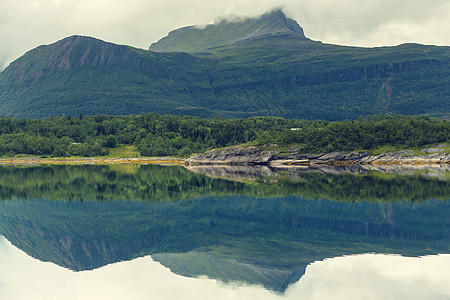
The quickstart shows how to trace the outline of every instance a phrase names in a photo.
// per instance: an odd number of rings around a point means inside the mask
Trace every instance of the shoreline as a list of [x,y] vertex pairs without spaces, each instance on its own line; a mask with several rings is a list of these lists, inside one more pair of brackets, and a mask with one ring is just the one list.
[[105,156],[89,157],[49,157],[28,156],[6,157],[0,158],[0,165],[39,164],[66,164],[77,165],[100,164],[148,164],[194,166],[213,166],[217,165],[240,166],[255,166],[283,167],[328,166],[382,165],[450,165],[450,152],[447,144],[441,144],[431,148],[424,148],[421,153],[411,150],[389,151],[378,154],[371,154],[367,151],[335,152],[308,154],[300,152],[298,148],[294,147],[284,149],[274,144],[261,147],[240,145],[206,151],[206,153],[194,154],[187,158],[166,156],[162,157],[140,157],[136,156],[122,157]]
[[376,155],[372,155],[367,151],[342,152],[337,152],[310,154],[299,153],[298,149],[293,148],[289,149],[277,149],[274,144],[268,147],[262,148],[251,146],[247,147],[241,146],[234,146],[223,149],[218,149],[209,151],[203,154],[194,155],[185,160],[188,165],[258,165],[281,166],[300,166],[323,165],[345,166],[358,165],[444,165],[450,164],[450,154],[443,149],[437,148],[428,148],[432,151],[424,154],[416,154],[411,150],[406,150],[386,152]]
[[[0,158],[0,165],[31,165],[35,164],[80,165],[103,164],[143,164],[166,165],[197,166],[260,166],[292,168],[310,166],[344,166],[367,165],[381,166],[382,165],[402,165],[407,166],[428,165],[433,166],[446,165],[450,165],[450,159],[430,158],[405,157],[400,159],[393,157],[386,158],[386,154],[375,156],[370,156],[362,160],[357,159],[353,160],[338,160],[318,161],[315,159],[309,160],[305,159],[301,160],[295,159],[276,159],[263,162],[259,161],[253,161],[247,157],[245,158],[241,157],[242,161],[218,160],[192,160],[192,158],[185,159],[170,157],[135,157],[113,158],[106,157],[104,158],[99,157],[89,158],[43,158],[37,157],[15,158]],[[377,156],[385,156],[381,159]],[[331,154],[323,154],[328,156]]]
[[29,157],[24,158],[0,158],[0,165],[12,165],[43,164],[78,165],[101,164],[149,164],[172,165],[184,165],[184,159],[168,157],[136,157],[114,158],[107,157],[103,158],[99,157],[89,158],[51,158]]

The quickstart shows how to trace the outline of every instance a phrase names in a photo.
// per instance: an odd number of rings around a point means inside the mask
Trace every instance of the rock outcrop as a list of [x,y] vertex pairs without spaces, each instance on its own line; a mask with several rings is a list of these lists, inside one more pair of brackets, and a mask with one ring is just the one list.
[[366,164],[433,164],[450,163],[450,154],[446,154],[443,152],[436,153],[436,152],[429,155],[414,155],[412,151],[397,151],[395,152],[388,152],[373,156],[369,156],[362,159],[357,163]]
[[204,154],[199,154],[191,157],[186,160],[186,164],[198,164],[202,165],[227,164],[231,165],[236,164],[267,164],[276,157],[277,157],[281,150],[266,150],[256,147],[248,147],[235,146],[224,149],[214,150],[208,151]]
[[428,148],[433,150],[428,152],[428,155],[415,155],[413,150],[389,152],[370,156],[368,151],[363,151],[347,153],[343,152],[337,152],[317,154],[307,154],[299,153],[299,149],[294,147],[287,149],[282,149],[276,145],[268,145],[260,148],[253,146],[248,147],[240,146],[235,146],[223,149],[209,151],[204,154],[198,154],[189,158],[185,162],[189,165],[270,165],[274,166],[291,165],[346,165],[369,164],[373,165],[380,164],[450,164],[450,154],[446,154],[443,150],[437,151],[438,148]]

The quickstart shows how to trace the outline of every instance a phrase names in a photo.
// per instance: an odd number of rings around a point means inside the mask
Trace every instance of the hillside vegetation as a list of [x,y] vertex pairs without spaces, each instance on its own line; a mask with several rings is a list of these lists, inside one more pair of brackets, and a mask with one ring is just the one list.
[[442,121],[428,117],[384,116],[373,116],[366,119],[361,118],[353,121],[341,121],[335,122],[286,119],[278,117],[255,117],[244,119],[203,119],[185,116],[161,115],[151,113],[143,115],[117,116],[98,115],[91,117],[55,117],[42,120],[0,117],[0,155],[7,156],[22,154],[63,157],[68,156],[95,156],[108,155],[113,148],[124,146],[134,146],[142,156],[185,156],[210,149],[246,143],[261,145],[277,144],[281,146],[296,145],[302,153],[315,153],[336,151],[369,150],[378,148],[382,146],[395,147],[399,149],[420,147],[425,145],[450,142],[450,122]]

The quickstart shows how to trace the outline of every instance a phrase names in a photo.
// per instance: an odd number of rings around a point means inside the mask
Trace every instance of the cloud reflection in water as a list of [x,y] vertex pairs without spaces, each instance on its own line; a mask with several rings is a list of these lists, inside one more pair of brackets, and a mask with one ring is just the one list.
[[14,246],[4,238],[0,236],[0,299],[6,300],[39,299],[64,299],[68,300],[77,299],[167,299],[352,299],[439,299],[450,298],[450,286],[446,283],[450,282],[450,255],[438,255],[419,258],[370,254],[332,258],[310,264],[300,281],[290,286],[285,294],[278,294],[257,286],[227,285],[208,278],[188,278],[171,273],[169,269],[152,260],[149,256],[130,261],[113,264],[91,271],[73,272],[48,262],[42,262],[32,258]]

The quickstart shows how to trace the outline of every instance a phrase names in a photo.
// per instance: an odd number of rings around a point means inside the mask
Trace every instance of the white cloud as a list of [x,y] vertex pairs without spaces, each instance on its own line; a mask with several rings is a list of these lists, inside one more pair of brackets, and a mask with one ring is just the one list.
[[315,39],[333,43],[362,46],[372,46],[395,45],[408,42],[445,45],[450,45],[450,0],[435,0],[431,6],[428,1],[394,0],[376,0],[372,1],[356,0],[339,1],[325,0],[316,0],[312,5],[301,2],[294,8],[300,14],[303,10],[305,32]]
[[434,0],[432,4],[421,0],[314,0],[238,0],[218,1],[190,0],[129,0],[125,1],[119,0],[0,0],[0,68],[3,63],[7,63],[38,45],[51,43],[70,35],[79,34],[92,36],[112,42],[145,48],[172,30],[183,26],[213,23],[217,16],[232,14],[248,16],[258,15],[274,7],[284,7],[287,13],[298,21],[308,37],[330,43],[365,46],[394,45],[407,42],[413,42],[429,44],[450,45],[450,0]]

